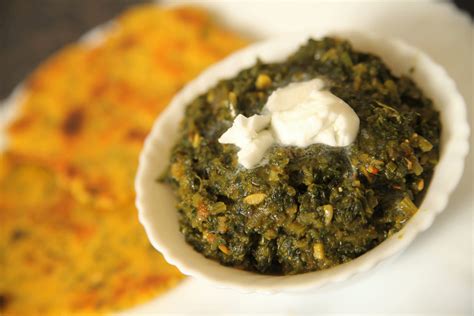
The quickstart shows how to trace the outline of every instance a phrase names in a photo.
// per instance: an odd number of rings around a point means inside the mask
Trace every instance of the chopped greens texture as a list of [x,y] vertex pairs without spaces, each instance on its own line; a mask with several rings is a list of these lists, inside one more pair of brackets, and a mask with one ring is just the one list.
[[[310,40],[284,62],[267,64],[259,61],[252,67],[242,71],[234,78],[222,81],[206,93],[198,97],[187,107],[179,140],[172,152],[170,169],[162,180],[172,185],[177,195],[181,230],[189,244],[204,255],[226,265],[266,274],[293,274],[324,269],[349,261],[365,253],[402,228],[417,210],[438,160],[441,125],[438,112],[434,109],[432,103],[408,77],[393,75],[379,57],[353,50],[348,41],[332,38]],[[317,77],[324,79],[329,90],[350,105],[360,118],[360,130],[355,142],[346,147],[333,147],[317,144],[303,148],[274,146],[267,152],[264,163],[253,169],[246,169],[238,164],[235,145],[221,145],[217,139],[230,127],[235,116],[241,113],[247,117],[260,112],[270,94],[276,89],[294,82],[309,80]]]

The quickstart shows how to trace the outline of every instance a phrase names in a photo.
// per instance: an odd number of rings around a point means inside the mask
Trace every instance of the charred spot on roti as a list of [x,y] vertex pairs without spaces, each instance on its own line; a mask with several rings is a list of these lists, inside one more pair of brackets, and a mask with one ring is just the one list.
[[80,133],[81,130],[84,125],[85,115],[83,108],[76,108],[68,113],[62,125],[62,130],[65,135],[71,137],[76,135]]

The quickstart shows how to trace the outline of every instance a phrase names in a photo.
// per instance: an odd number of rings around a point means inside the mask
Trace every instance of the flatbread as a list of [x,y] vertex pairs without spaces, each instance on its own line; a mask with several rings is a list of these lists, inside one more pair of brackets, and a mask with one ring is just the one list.
[[163,9],[152,4],[131,9],[118,18],[103,42],[93,47],[77,43],[66,47],[39,67],[26,82],[25,100],[21,106],[21,113],[8,129],[9,147],[0,157],[0,262],[2,267],[0,281],[0,313],[11,315],[82,313],[100,313],[123,309],[145,301],[174,286],[183,278],[177,269],[167,264],[162,257],[149,243],[137,217],[134,201],[133,181],[142,144],[156,117],[180,88],[207,66],[246,44],[240,37],[219,27],[204,11],[186,7]]

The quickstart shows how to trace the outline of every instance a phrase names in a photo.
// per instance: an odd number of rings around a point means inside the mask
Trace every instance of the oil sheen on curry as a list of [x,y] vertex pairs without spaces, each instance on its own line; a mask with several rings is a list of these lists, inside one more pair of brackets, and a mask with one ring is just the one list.
[[[348,41],[332,38],[318,40],[310,40],[286,60],[278,63],[264,63],[259,61],[233,78],[221,81],[214,87],[190,103],[186,110],[179,139],[172,152],[169,172],[161,179],[173,187],[178,199],[177,209],[180,216],[180,228],[186,239],[198,252],[225,265],[265,274],[294,274],[325,269],[351,260],[365,253],[402,228],[417,210],[438,161],[441,126],[438,113],[431,102],[408,76],[396,77],[378,56],[354,50]],[[305,146],[283,144],[277,141],[267,146],[261,160],[250,167],[242,164],[239,146],[221,139],[235,124],[237,117],[247,119],[268,113],[267,106],[274,93],[297,83],[304,83],[317,79],[323,83],[326,91],[349,106],[359,120],[357,131],[351,143],[330,145],[324,142],[318,142]],[[268,129],[268,137],[275,137],[275,130]]]

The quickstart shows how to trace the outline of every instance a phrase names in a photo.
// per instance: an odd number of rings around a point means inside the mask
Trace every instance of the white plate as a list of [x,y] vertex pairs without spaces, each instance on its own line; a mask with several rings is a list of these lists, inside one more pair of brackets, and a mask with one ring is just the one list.
[[[377,313],[471,314],[472,302],[472,156],[468,155],[465,174],[444,213],[439,216],[429,231],[419,236],[403,255],[398,258],[396,264],[382,266],[370,276],[346,288],[329,290],[315,295],[304,295],[278,294],[274,295],[244,294],[235,291],[214,288],[205,282],[189,279],[176,289],[155,301],[133,310],[137,313],[155,312],[189,314],[255,314],[259,313],[284,314]],[[296,2],[238,1],[232,2],[205,2],[199,4],[212,9],[221,20],[236,29],[261,38],[328,27],[332,28],[366,30],[400,38],[428,53],[436,61],[444,66],[455,80],[465,99],[471,102],[472,70],[472,27],[468,18],[460,14],[449,4],[421,2],[362,2]]]
[[[253,294],[249,295],[230,290],[218,289],[205,283],[189,278],[173,290],[146,304],[125,312],[127,314],[179,314],[198,315],[259,314],[263,313],[288,315],[309,314],[361,314],[374,313],[381,314],[406,313],[455,315],[472,315],[473,235],[473,169],[471,152],[468,156],[464,175],[457,189],[453,194],[446,209],[436,220],[430,230],[424,233],[392,264],[382,266],[371,275],[346,288],[325,291],[316,295],[301,295],[281,294],[271,295]],[[290,1],[286,2],[248,1],[195,2],[191,3],[211,9],[218,19],[232,27],[259,39],[267,37],[328,27],[335,28],[375,31],[380,34],[400,38],[428,53],[434,60],[444,66],[455,81],[468,104],[468,119],[472,126],[472,75],[472,59],[473,27],[468,17],[459,13],[452,5],[425,1],[411,2],[346,1],[342,2]],[[6,116],[5,108],[0,107],[0,128]],[[173,4],[190,2],[173,0]],[[471,149],[474,148],[471,137]]]

